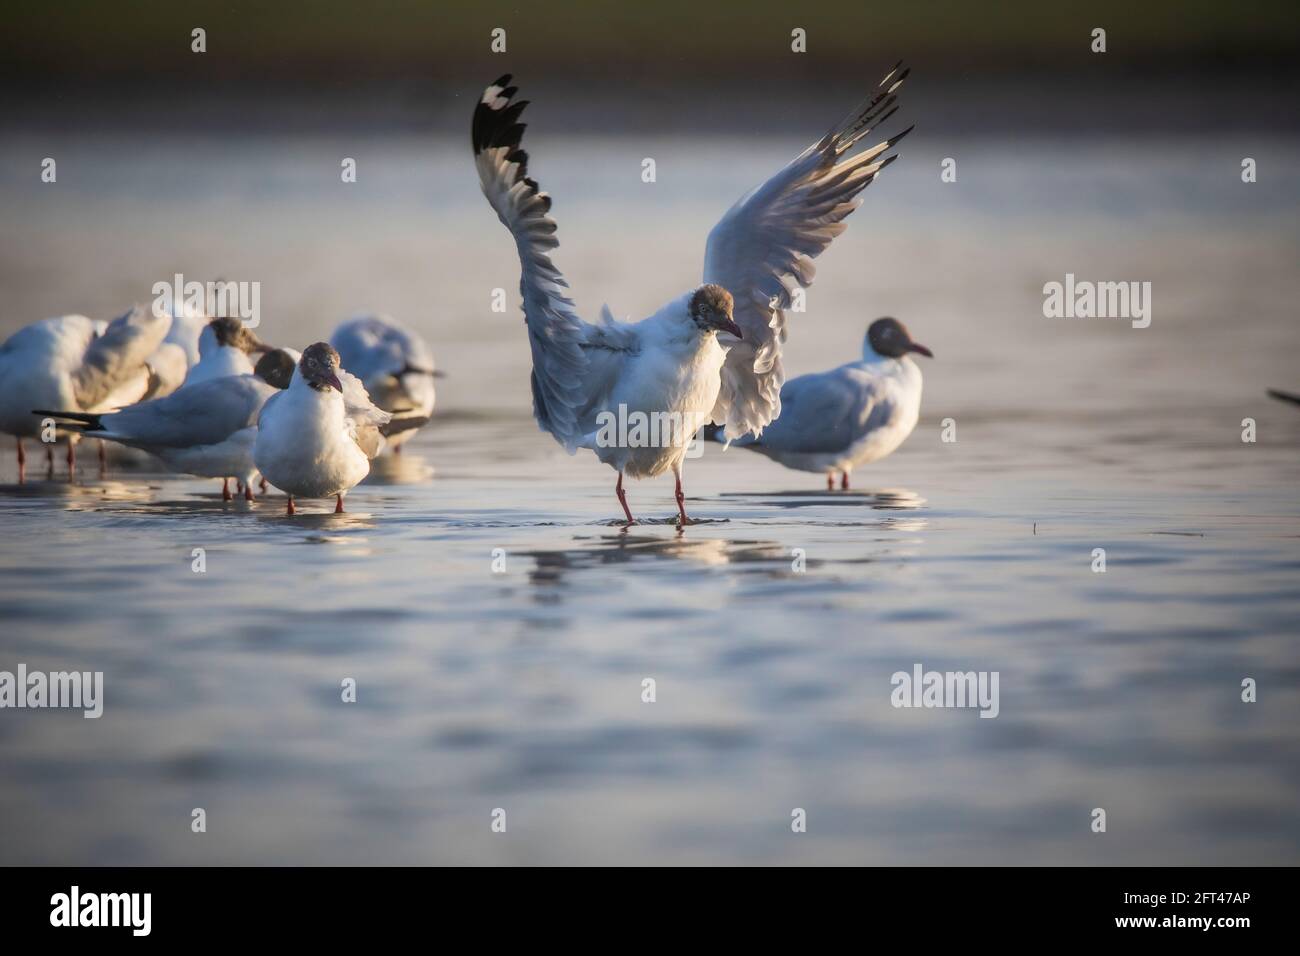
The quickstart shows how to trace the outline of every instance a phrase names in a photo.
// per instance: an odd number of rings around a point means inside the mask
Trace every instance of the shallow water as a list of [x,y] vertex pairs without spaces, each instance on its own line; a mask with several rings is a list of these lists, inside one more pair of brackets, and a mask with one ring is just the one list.
[[[7,710],[0,719],[0,863],[759,863],[1300,863],[1300,671],[1296,650],[1300,602],[1300,410],[1266,399],[1265,385],[1296,389],[1297,198],[1276,184],[1300,171],[1294,142],[1253,143],[1269,176],[1241,185],[1232,147],[1181,144],[919,143],[875,186],[820,266],[807,313],[794,319],[786,366],[794,374],[852,359],[871,317],[895,313],[932,349],[921,425],[896,455],[858,472],[848,493],[739,449],[711,448],[687,465],[688,508],[700,523],[676,530],[670,479],[631,484],[630,505],[645,523],[621,529],[611,472],[586,453],[570,459],[528,418],[527,346],[516,316],[489,312],[490,289],[517,283],[509,239],[476,194],[462,144],[379,138],[367,143],[356,192],[336,185],[338,159],[357,145],[268,139],[237,150],[208,143],[160,144],[144,158],[111,143],[68,144],[86,172],[53,198],[19,180],[20,140],[3,146],[5,334],[29,319],[70,310],[108,315],[175,272],[263,281],[263,338],[301,347],[357,308],[391,311],[426,332],[444,369],[436,419],[400,457],[382,459],[337,517],[323,501],[288,519],[278,498],[222,504],[216,483],[168,476],[119,460],[102,480],[86,445],[77,482],[35,473],[18,487],[11,453],[0,454],[0,668],[104,670],[105,715]],[[556,196],[562,265],[588,314],[607,296],[617,314],[641,315],[697,278],[704,233],[733,197],[804,145],[798,136],[704,149],[686,142],[563,145],[538,137],[533,170]],[[1065,274],[1154,282],[1153,324],[1043,318],[1041,285]],[[891,674],[924,668],[1000,672],[1000,715],[891,707]],[[959,155],[959,184],[938,184],[938,157]],[[640,156],[659,156],[660,182],[639,183]],[[190,833],[191,808],[207,810],[208,834]],[[1090,833],[1092,808],[1107,808],[1108,833]],[[1258,681],[1259,703],[1240,702],[1242,678]],[[791,833],[793,807],[807,809],[808,833]],[[341,703],[340,681],[357,680],[358,702]],[[507,834],[490,832],[493,808],[507,810]],[[1258,442],[1240,441],[1244,417],[1257,420]],[[1096,547],[1106,548],[1106,574],[1091,571]],[[943,419],[955,419],[957,442],[941,441]]]

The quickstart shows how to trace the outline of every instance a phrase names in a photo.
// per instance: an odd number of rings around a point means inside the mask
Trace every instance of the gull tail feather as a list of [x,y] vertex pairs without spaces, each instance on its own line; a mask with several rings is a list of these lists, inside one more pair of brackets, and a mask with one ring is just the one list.
[[63,419],[59,424],[65,427],[75,427],[83,431],[104,430],[101,421],[101,415],[90,413],[42,409],[33,409],[32,414],[50,418]]

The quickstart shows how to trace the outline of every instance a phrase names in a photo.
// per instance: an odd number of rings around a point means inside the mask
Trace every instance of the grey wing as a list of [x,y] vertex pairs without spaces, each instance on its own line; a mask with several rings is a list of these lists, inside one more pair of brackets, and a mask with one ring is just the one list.
[[881,386],[880,381],[854,374],[846,368],[802,376],[787,383],[781,393],[781,415],[766,428],[758,442],[774,451],[805,454],[840,453],[891,421],[898,410],[896,397]]
[[257,425],[260,428],[275,404],[285,392],[276,389],[273,394],[266,398],[258,413],[257,420]]
[[708,235],[703,280],[724,286],[735,299],[734,317],[745,337],[731,346],[722,375],[722,388],[712,418],[724,427],[728,439],[759,432],[781,413],[781,389],[784,379],[780,350],[786,336],[785,310],[790,307],[795,288],[810,286],[816,271],[812,261],[847,227],[843,221],[860,203],[859,193],[898,155],[881,157],[911,129],[846,159],[841,157],[895,111],[896,92],[910,71],[898,65],[883,79],[872,97],[777,174],[739,200]]
[[72,374],[75,395],[81,408],[93,408],[108,398],[114,391],[142,373],[146,362],[162,342],[171,325],[171,317],[155,315],[152,310],[137,306],[129,312],[109,323],[103,333],[95,337],[88,346],[82,363]]
[[579,444],[590,416],[594,394],[622,362],[616,352],[628,352],[636,343],[635,333],[625,327],[594,326],[579,318],[567,293],[568,283],[550,259],[549,251],[558,247],[555,222],[548,216],[552,201],[527,174],[528,155],[520,146],[525,125],[517,121],[528,101],[512,101],[517,91],[507,74],[487,88],[475,110],[472,126],[472,144],[482,191],[515,240],[521,264],[520,290],[533,359],[532,384],[535,416],[540,426],[572,451]]
[[141,447],[147,446],[185,448],[219,443],[238,431],[255,424],[266,400],[279,391],[251,374],[218,378],[185,387],[166,397],[141,403],[100,418],[104,433],[91,432],[95,436]]

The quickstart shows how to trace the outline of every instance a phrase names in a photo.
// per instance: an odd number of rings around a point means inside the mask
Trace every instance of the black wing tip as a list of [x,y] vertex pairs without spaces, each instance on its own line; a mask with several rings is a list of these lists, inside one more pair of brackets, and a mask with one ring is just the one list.
[[84,413],[59,410],[39,409],[33,409],[30,414],[51,418],[63,419],[59,424],[63,427],[79,427],[85,430],[102,430],[101,415],[96,413]]
[[517,147],[522,138],[525,125],[517,122],[520,115],[528,104],[527,100],[513,101],[519,89],[510,85],[511,74],[505,74],[487,87],[475,108],[472,120],[471,133],[473,151],[476,156],[485,149],[496,147]]
[[1266,391],[1269,396],[1278,400],[1300,405],[1300,394],[1295,394],[1277,389],[1269,388]]
[[905,129],[891,137],[886,142],[886,148],[891,148],[895,145],[915,129],[915,124],[912,124]]
[[484,99],[489,91],[498,90],[494,99],[501,101],[490,103],[481,100],[476,106],[472,122],[472,145],[475,156],[487,149],[503,148],[508,150],[507,161],[515,165],[513,182],[524,182],[533,196],[540,196],[544,203],[544,211],[549,212],[551,204],[550,197],[540,193],[540,186],[528,174],[529,154],[520,146],[527,124],[518,121],[529,100],[513,101],[513,96],[518,92],[517,87],[507,86],[512,75],[506,74],[485,90]]

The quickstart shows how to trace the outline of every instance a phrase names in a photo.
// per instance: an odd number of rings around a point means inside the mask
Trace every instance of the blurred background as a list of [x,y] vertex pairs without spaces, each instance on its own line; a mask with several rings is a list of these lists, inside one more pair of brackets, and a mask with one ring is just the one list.
[[[27,4],[7,10],[0,49],[7,119],[50,126],[89,122],[114,128],[132,118],[148,127],[219,130],[226,124],[259,121],[281,128],[339,129],[361,123],[421,130],[465,125],[452,97],[471,93],[506,67],[566,103],[579,91],[583,104],[567,110],[580,125],[598,114],[606,130],[707,129],[756,121],[776,128],[812,105],[806,95],[821,90],[834,112],[887,65],[905,56],[927,80],[916,96],[931,124],[968,133],[1047,125],[1065,134],[1084,125],[1210,132],[1253,125],[1292,127],[1297,117],[1283,90],[1296,73],[1299,12],[1291,3],[1156,2],[969,3],[941,0],[904,5],[817,2],[792,6],[779,0],[701,3],[667,0],[648,6],[574,0],[543,5],[387,0],[366,6],[334,0],[278,3],[137,1],[123,7],[68,0],[49,9]],[[190,51],[190,30],[206,28],[209,52],[197,60]],[[1092,54],[1090,32],[1097,26],[1109,31],[1106,55]],[[791,53],[789,31],[797,26],[807,31],[807,54]],[[507,54],[489,52],[490,30],[507,29]],[[998,91],[982,98],[971,84]]]

